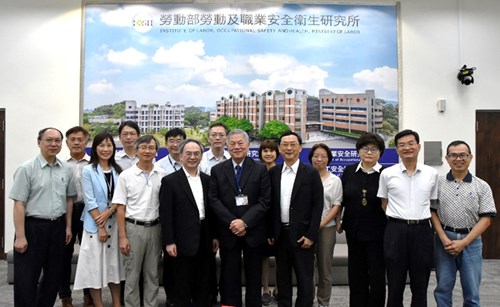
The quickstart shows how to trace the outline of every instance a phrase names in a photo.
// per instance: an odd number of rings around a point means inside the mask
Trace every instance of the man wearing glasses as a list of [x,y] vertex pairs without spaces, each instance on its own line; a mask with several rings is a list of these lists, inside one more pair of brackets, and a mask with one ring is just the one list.
[[181,155],[179,148],[182,141],[186,139],[186,133],[182,129],[178,128],[171,128],[165,135],[165,141],[166,147],[168,151],[168,155],[161,159],[156,162],[161,168],[165,170],[167,175],[172,173],[182,168]]
[[224,148],[226,144],[226,137],[228,132],[228,128],[222,123],[214,123],[209,126],[208,139],[210,144],[210,148],[203,154],[203,158],[200,164],[200,170],[210,176],[211,168],[221,162],[230,158],[230,155]]
[[115,157],[116,161],[124,171],[129,168],[138,162],[138,158],[136,154],[135,142],[140,136],[140,129],[136,122],[132,121],[124,121],[119,127],[119,138],[124,150],[116,152]]
[[430,223],[430,203],[437,199],[437,184],[438,174],[434,168],[418,163],[418,154],[420,150],[419,137],[417,132],[410,130],[404,130],[395,135],[396,150],[402,162],[386,169],[380,174],[379,189],[377,195],[381,199],[382,205],[388,218],[384,236],[384,254],[386,263],[388,286],[388,292],[387,307],[403,306],[403,297],[406,284],[407,273],[409,272],[412,295],[411,306],[427,307],[427,289],[433,262],[433,230]]
[[121,173],[113,196],[112,203],[117,205],[117,217],[120,251],[124,256],[125,278],[125,288],[124,292],[125,306],[141,306],[139,292],[139,278],[142,270],[144,282],[144,307],[158,306],[159,277],[158,270],[161,253],[161,230],[159,222],[159,192],[162,178],[165,174],[164,170],[153,164],[159,145],[158,141],[151,135],[145,135],[138,138],[136,142],[136,147],[138,162]]
[[289,131],[280,136],[279,150],[284,159],[284,163],[271,168],[269,172],[272,190],[272,227],[270,233],[269,243],[276,245],[276,251],[278,298],[278,306],[292,307],[292,268],[295,272],[297,280],[297,292],[296,307],[312,307],[314,300],[314,289],[313,284],[315,243],[317,243],[324,200],[324,190],[320,175],[317,170],[304,164],[298,159],[302,148],[302,140],[297,133]]
[[173,265],[173,275],[168,278],[175,279],[174,292],[174,306],[186,306],[209,307],[209,262],[211,253],[217,250],[218,244],[213,238],[213,217],[208,209],[208,189],[210,177],[204,173],[200,172],[198,167],[202,157],[203,147],[199,141],[189,139],[182,142],[179,147],[182,165],[181,169],[163,178],[160,193],[160,216],[163,238],[163,252],[170,255]]
[[459,270],[463,296],[463,306],[480,306],[480,296],[479,289],[481,280],[482,264],[482,249],[481,234],[489,227],[492,217],[496,216],[496,209],[491,188],[485,181],[471,174],[468,169],[473,157],[469,145],[463,141],[458,140],[452,142],[448,145],[446,159],[451,169],[449,173],[444,176],[440,176],[438,182],[438,201],[431,204],[431,218],[436,234],[435,242],[436,254],[436,274],[438,283],[434,292],[434,296],[438,307],[452,305],[453,288],[455,284],[457,271]]
[[[15,230],[14,249],[14,300],[15,306],[54,306],[63,270],[63,263],[65,252],[65,245],[70,243],[72,236],[71,228],[73,204],[73,198],[76,194],[72,167],[55,157],[61,150],[63,135],[57,128],[46,128],[39,131],[38,142],[40,153],[37,157],[22,164],[15,172],[13,185],[9,196],[14,202],[13,214]],[[43,270],[43,276],[40,282],[40,275]]]

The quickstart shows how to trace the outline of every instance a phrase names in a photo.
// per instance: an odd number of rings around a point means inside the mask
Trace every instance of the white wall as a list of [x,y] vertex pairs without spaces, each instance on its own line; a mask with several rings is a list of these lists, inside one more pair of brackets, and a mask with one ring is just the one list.
[[[423,141],[442,141],[444,146],[454,139],[463,139],[475,148],[475,109],[498,109],[495,92],[500,80],[500,65],[498,57],[500,42],[497,38],[500,28],[500,1],[492,0],[401,0],[401,31],[401,128],[410,128],[419,132]],[[63,131],[79,123],[79,100],[82,9],[80,1],[72,0],[0,0],[0,47],[0,108],[6,108],[6,251],[11,249],[14,232],[12,221],[12,202],[8,197],[12,182],[12,175],[19,164],[37,154],[36,136],[39,129],[52,125]],[[457,70],[464,64],[478,67],[474,75],[476,83],[467,87],[460,84],[456,78]],[[443,114],[437,111],[436,103],[439,98],[447,99],[447,109]],[[341,3],[377,4],[394,2],[365,0],[361,1],[342,1]],[[448,168],[444,165],[437,170],[443,174]],[[194,1],[199,2],[217,2],[213,1]]]

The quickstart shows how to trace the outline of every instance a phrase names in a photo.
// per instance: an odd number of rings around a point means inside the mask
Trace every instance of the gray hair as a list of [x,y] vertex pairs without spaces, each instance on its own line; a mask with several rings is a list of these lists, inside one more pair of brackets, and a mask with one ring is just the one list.
[[247,133],[244,130],[240,129],[234,129],[229,132],[227,136],[227,143],[229,143],[229,140],[232,135],[243,135],[244,138],[247,143],[250,143],[249,137]]

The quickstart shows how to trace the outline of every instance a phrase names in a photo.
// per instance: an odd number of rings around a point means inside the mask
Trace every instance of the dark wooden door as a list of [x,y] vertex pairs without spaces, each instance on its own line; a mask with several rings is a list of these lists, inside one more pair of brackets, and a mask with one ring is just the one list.
[[0,218],[0,237],[1,241],[0,250],[0,259],[5,259],[5,221],[7,217],[5,217],[5,108],[0,108],[0,186],[0,216],[5,218]]
[[[475,155],[476,171],[476,175],[489,183],[492,189],[496,205],[497,212],[500,212],[500,156],[499,152],[500,148],[500,110],[476,110],[476,151]],[[490,227],[485,232],[482,237],[483,241],[483,257],[486,259],[500,259],[500,224],[499,217],[493,219]]]

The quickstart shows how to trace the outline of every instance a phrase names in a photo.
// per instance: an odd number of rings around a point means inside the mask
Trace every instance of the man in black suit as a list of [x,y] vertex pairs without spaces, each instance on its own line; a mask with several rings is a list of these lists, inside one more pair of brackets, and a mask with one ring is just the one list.
[[278,284],[278,307],[292,307],[292,267],[296,274],[298,291],[295,307],[313,307],[314,295],[313,283],[314,265],[314,246],[317,240],[323,205],[324,192],[322,182],[319,174],[315,169],[300,162],[299,157],[302,141],[299,135],[294,132],[287,131],[280,138],[280,152],[284,159],[285,163],[274,167],[269,172],[272,189],[273,238],[269,240],[277,245],[276,253]]
[[235,129],[228,134],[227,145],[231,158],[212,167],[209,191],[209,204],[215,214],[218,225],[218,233],[220,241],[221,273],[220,291],[222,305],[242,307],[241,272],[241,255],[243,251],[246,288],[245,307],[261,307],[262,248],[266,241],[266,226],[265,217],[270,205],[271,192],[267,168],[262,164],[247,157],[249,146],[249,137],[243,130]]
[[160,191],[160,218],[162,229],[164,251],[173,257],[173,277],[175,281],[174,288],[175,288],[174,303],[175,307],[186,307],[190,306],[203,307],[210,307],[208,280],[209,282],[209,261],[212,251],[218,248],[218,241],[213,239],[212,218],[207,206],[208,202],[208,196],[209,176],[199,171],[198,167],[202,158],[203,148],[202,144],[196,140],[186,139],[180,145],[180,157],[182,164],[181,169],[163,178]]

